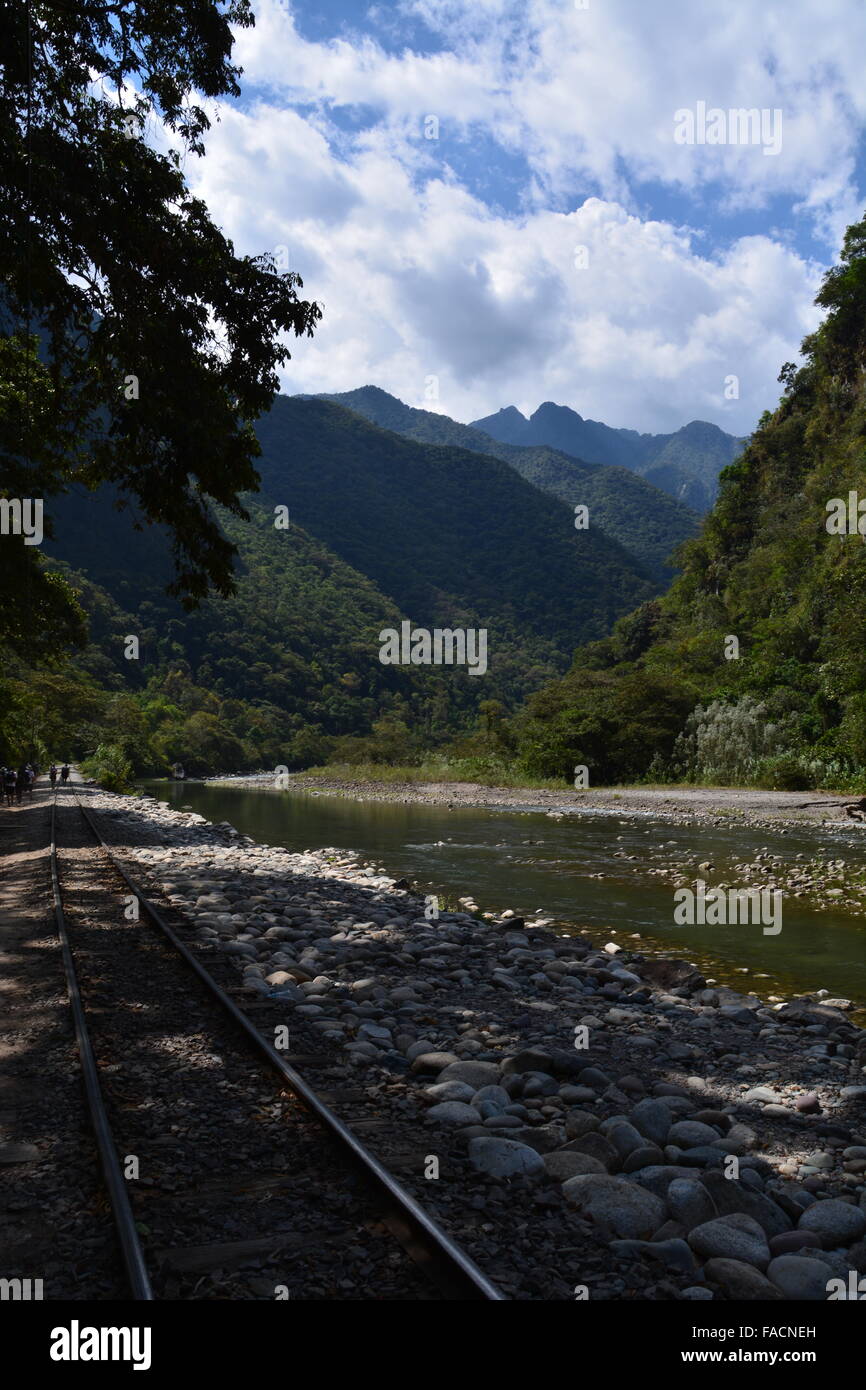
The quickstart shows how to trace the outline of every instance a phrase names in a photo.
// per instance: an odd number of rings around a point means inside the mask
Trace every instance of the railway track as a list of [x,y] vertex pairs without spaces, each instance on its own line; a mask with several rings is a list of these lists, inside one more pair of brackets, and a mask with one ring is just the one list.
[[55,912],[87,1099],[130,1296],[139,1301],[173,1298],[467,1299],[503,1302],[505,1296],[367,1148],[288,1059],[265,1039],[220,984],[179,938],[168,919],[126,872],[72,785],[52,799],[50,860]]

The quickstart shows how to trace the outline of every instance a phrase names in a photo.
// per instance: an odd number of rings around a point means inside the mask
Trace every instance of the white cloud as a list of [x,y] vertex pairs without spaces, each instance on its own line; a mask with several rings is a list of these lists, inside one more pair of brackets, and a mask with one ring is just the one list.
[[[701,415],[746,431],[769,401],[775,400],[777,370],[816,321],[811,305],[818,271],[769,237],[743,238],[722,257],[710,258],[687,232],[660,222],[643,222],[614,203],[591,198],[571,214],[541,210],[516,218],[496,216],[459,186],[431,179],[419,194],[408,171],[374,147],[342,163],[325,156],[325,142],[299,118],[258,106],[249,112],[227,111],[210,137],[210,155],[193,170],[197,187],[242,250],[259,251],[286,244],[308,294],[325,304],[325,317],[314,338],[296,344],[285,380],[288,391],[346,390],[365,383],[378,384],[412,404],[423,405],[427,378],[439,377],[439,408],[458,418],[474,418],[511,402],[532,410],[542,399],[555,399],[597,418],[642,429],[664,429]],[[741,380],[740,402],[723,401],[724,378],[734,372]],[[575,268],[575,246],[587,246],[589,267]]]
[[[291,391],[344,390],[372,382],[410,402],[468,420],[512,403],[530,411],[549,398],[616,425],[660,431],[698,416],[744,433],[778,397],[777,372],[818,320],[812,302],[822,268],[793,250],[790,233],[799,209],[835,247],[846,223],[859,215],[852,170],[866,99],[857,60],[866,36],[866,14],[848,0],[789,0],[768,10],[740,0],[708,10],[687,0],[666,0],[664,12],[639,0],[590,0],[589,11],[576,11],[567,0],[418,0],[400,8],[424,18],[446,47],[440,53],[386,52],[368,34],[315,43],[300,39],[289,13],[265,0],[255,29],[238,36],[246,104],[224,107],[208,139],[208,157],[187,166],[193,184],[240,249],[254,253],[285,244],[310,296],[326,305],[316,338],[295,343],[284,386]],[[528,156],[527,196],[520,213],[495,210],[456,177],[434,142],[421,139],[421,121],[430,112],[470,141],[478,135]],[[782,107],[784,146],[776,158],[750,147],[678,146],[673,140],[673,113],[700,100],[723,107]],[[710,202],[713,227],[721,225],[718,209],[760,208],[774,200],[764,235],[713,241],[700,208]],[[649,183],[694,201],[690,227],[640,215]],[[725,377],[740,380],[740,400],[724,400]],[[439,380],[439,406],[424,397],[430,376]],[[575,246],[588,247],[589,266],[575,268]],[[349,107],[361,118],[357,130],[341,118]],[[792,209],[787,227],[778,209],[782,197]]]
[[[369,106],[396,132],[410,124],[414,136],[426,112],[458,130],[479,126],[504,145],[527,156],[542,196],[570,197],[581,180],[593,179],[595,192],[627,202],[636,182],[657,181],[692,192],[721,182],[727,207],[763,207],[771,197],[786,195],[814,213],[821,231],[838,241],[841,217],[850,212],[855,154],[866,117],[866,88],[862,80],[862,54],[866,49],[866,9],[854,0],[786,0],[758,7],[753,0],[730,0],[710,8],[687,0],[665,0],[664,8],[638,0],[593,0],[584,12],[565,0],[422,0],[400,7],[423,18],[446,48],[439,53],[387,52],[368,35],[315,44],[300,38],[289,10],[264,0],[257,27],[241,34],[237,50],[248,77],[296,100],[320,103],[324,110]],[[700,102],[723,108],[781,110],[783,146],[776,157],[766,157],[758,146],[675,144],[674,113]]]

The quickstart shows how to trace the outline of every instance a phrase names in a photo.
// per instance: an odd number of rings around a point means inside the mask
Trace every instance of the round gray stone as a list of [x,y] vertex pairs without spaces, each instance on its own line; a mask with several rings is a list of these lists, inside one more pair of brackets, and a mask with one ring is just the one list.
[[820,1236],[825,1249],[832,1249],[837,1246],[848,1246],[861,1238],[866,1230],[866,1214],[859,1208],[838,1199],[828,1199],[816,1203],[805,1211],[798,1221],[798,1229],[812,1231]]
[[667,1137],[667,1143],[685,1149],[712,1144],[718,1141],[720,1137],[715,1129],[701,1122],[685,1120],[672,1125]]
[[737,1260],[722,1258],[715,1258],[708,1261],[704,1268],[705,1278],[710,1282],[718,1284],[732,1299],[748,1301],[781,1301],[784,1296],[776,1286],[752,1266]]
[[469,1159],[474,1168],[491,1176],[499,1178],[525,1174],[530,1175],[543,1173],[545,1169],[544,1160],[538,1152],[518,1142],[503,1138],[482,1136],[473,1138],[469,1145]]
[[580,1174],[605,1173],[604,1164],[589,1155],[575,1151],[557,1150],[545,1155],[543,1159],[545,1169],[551,1178],[563,1182]]
[[662,1224],[666,1215],[664,1203],[652,1193],[628,1180],[601,1174],[584,1174],[572,1178],[563,1184],[563,1193],[567,1201],[596,1224],[603,1226],[614,1235],[622,1238],[649,1239]]
[[718,1214],[715,1202],[709,1192],[700,1182],[687,1179],[675,1179],[667,1188],[667,1204],[671,1217],[689,1230],[713,1220]]
[[429,1123],[452,1126],[460,1126],[480,1123],[481,1119],[480,1113],[475,1107],[460,1101],[447,1101],[435,1105],[428,1110],[425,1118]]
[[458,1080],[472,1086],[477,1090],[485,1086],[498,1083],[499,1069],[496,1064],[482,1061],[458,1060],[445,1066],[436,1079],[440,1082]]
[[631,1110],[630,1121],[638,1131],[653,1143],[662,1147],[666,1142],[671,1125],[671,1111],[661,1100],[648,1098],[641,1101]]
[[771,1261],[767,1269],[767,1277],[777,1286],[787,1299],[811,1301],[826,1301],[828,1294],[828,1282],[833,1276],[827,1265],[818,1260],[795,1254],[785,1254],[777,1257]]
[[688,1243],[697,1254],[708,1259],[717,1258],[734,1260],[764,1271],[771,1259],[765,1232],[753,1218],[742,1213],[733,1213],[712,1220],[694,1228],[688,1235]]
[[425,1094],[434,1098],[437,1102],[456,1101],[471,1103],[475,1094],[473,1088],[461,1082],[451,1081],[439,1084],[437,1083],[425,1088]]

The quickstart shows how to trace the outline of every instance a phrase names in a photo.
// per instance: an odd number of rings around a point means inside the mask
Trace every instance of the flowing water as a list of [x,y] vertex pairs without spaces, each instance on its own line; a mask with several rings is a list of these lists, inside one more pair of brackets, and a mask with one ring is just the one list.
[[[785,893],[781,933],[765,936],[760,925],[674,925],[673,884],[648,873],[649,868],[682,866],[691,881],[701,860],[713,861],[712,881],[738,882],[732,864],[752,859],[763,846],[789,863],[801,852],[806,860],[817,854],[844,859],[850,869],[863,865],[863,848],[856,831],[794,826],[784,835],[768,828],[680,826],[642,817],[590,814],[554,820],[541,813],[358,801],[299,790],[280,791],[191,782],[150,781],[142,788],[175,808],[188,807],[212,821],[226,821],[259,842],[298,851],[326,846],[355,850],[396,878],[406,877],[422,892],[436,893],[451,906],[458,897],[472,895],[482,911],[508,909],[531,918],[538,909],[556,919],[558,931],[584,929],[629,948],[663,951],[693,960],[718,981],[765,997],[826,989],[866,1007],[866,916],[815,909]],[[637,856],[634,860],[615,858],[617,852]]]

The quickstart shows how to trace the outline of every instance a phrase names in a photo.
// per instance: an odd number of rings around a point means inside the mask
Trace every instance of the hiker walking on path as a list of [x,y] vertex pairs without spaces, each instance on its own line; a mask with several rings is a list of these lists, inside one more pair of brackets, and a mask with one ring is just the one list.
[[55,764],[52,762],[49,769],[49,773],[51,788],[54,789],[56,785],[58,770]]
[[65,762],[61,769],[61,779],[63,784],[65,785],[68,779],[70,774],[70,770],[68,765]]
[[11,807],[15,796],[16,788],[16,774],[14,768],[9,767],[4,770],[3,787],[7,805]]

